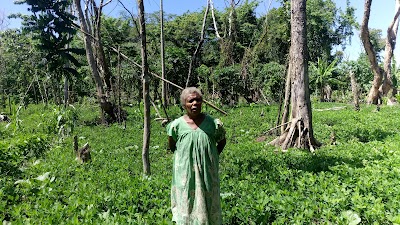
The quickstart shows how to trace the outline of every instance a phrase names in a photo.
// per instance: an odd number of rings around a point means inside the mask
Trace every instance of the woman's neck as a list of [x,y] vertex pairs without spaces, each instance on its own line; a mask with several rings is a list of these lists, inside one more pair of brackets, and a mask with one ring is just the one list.
[[194,115],[192,115],[186,114],[187,118],[192,120],[194,121],[198,121],[203,119],[205,115],[206,114],[201,113],[200,114]]

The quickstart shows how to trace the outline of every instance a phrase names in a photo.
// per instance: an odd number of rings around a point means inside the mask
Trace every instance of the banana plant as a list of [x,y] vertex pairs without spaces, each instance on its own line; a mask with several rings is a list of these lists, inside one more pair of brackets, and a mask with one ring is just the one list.
[[338,59],[333,60],[330,64],[328,61],[320,58],[318,58],[317,64],[311,63],[311,72],[310,81],[314,86],[315,84],[315,90],[319,90],[320,96],[320,100],[323,101],[331,101],[332,87],[330,87],[334,84],[342,84],[343,82],[334,77],[334,73],[333,72],[335,71],[338,60]]

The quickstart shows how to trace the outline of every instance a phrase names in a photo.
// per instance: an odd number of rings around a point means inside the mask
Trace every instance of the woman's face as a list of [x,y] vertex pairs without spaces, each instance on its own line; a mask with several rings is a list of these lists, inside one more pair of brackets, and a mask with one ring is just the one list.
[[201,112],[202,102],[202,98],[199,94],[195,92],[196,93],[189,94],[186,99],[185,101],[185,105],[184,106],[186,111],[189,116],[194,116],[194,117],[198,116]]

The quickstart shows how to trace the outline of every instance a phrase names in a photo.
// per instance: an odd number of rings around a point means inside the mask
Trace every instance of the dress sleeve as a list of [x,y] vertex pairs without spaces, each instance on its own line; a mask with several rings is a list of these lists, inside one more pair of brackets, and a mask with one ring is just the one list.
[[175,120],[173,121],[166,126],[167,135],[172,137],[176,142],[177,140],[177,120]]
[[216,126],[215,139],[217,143],[226,138],[226,132],[223,126],[223,124],[221,120],[217,119],[214,120]]

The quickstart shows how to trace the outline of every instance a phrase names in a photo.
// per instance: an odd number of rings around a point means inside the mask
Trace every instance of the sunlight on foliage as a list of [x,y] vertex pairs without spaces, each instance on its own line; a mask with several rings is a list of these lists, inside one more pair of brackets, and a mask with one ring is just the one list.
[[[379,112],[373,112],[374,106],[362,106],[359,112],[353,111],[351,106],[340,103],[313,103],[313,119],[316,139],[325,144],[313,154],[303,150],[291,149],[286,153],[281,153],[274,147],[266,144],[276,136],[264,132],[275,126],[279,106],[253,105],[230,108],[226,117],[204,107],[213,116],[221,119],[227,131],[228,144],[220,157],[221,200],[223,215],[223,224],[380,224],[399,224],[400,192],[400,125],[400,112],[397,108],[383,106]],[[76,119],[72,119],[73,112],[63,112],[52,107],[34,106],[21,110],[19,116],[24,118],[23,129],[16,129],[15,134],[4,124],[0,124],[1,133],[6,135],[0,143],[0,219],[3,223],[22,224],[32,223],[61,224],[171,224],[170,197],[170,185],[172,173],[172,155],[167,149],[166,131],[160,124],[152,120],[150,158],[153,174],[143,178],[141,157],[142,143],[142,119],[139,108],[130,107],[126,129],[122,129],[118,124],[104,126],[87,123],[93,116],[93,109],[87,105],[75,105]],[[92,162],[80,165],[75,160],[71,139],[76,134],[81,145],[86,142],[91,144]],[[60,142],[57,124],[72,124],[74,128]],[[181,116],[179,106],[168,109],[173,118]],[[336,135],[336,144],[331,144],[330,139],[332,132]],[[265,134],[265,141],[257,142],[257,138]],[[336,107],[341,110],[329,110]]]

